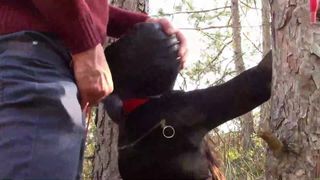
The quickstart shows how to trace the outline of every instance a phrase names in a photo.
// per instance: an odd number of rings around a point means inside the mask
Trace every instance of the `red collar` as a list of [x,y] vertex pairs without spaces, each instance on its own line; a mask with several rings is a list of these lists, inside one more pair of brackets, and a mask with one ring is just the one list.
[[130,99],[123,101],[123,110],[125,114],[129,114],[130,113],[136,109],[149,101],[149,98],[134,98]]

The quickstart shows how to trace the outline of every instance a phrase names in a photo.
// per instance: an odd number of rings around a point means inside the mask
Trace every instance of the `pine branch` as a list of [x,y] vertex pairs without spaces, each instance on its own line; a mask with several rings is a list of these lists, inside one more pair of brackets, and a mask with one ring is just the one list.
[[185,30],[195,30],[199,31],[213,29],[218,29],[229,28],[233,26],[227,25],[224,26],[215,26],[201,27],[203,28],[200,27],[196,28],[198,27],[192,28],[180,28],[178,29]]

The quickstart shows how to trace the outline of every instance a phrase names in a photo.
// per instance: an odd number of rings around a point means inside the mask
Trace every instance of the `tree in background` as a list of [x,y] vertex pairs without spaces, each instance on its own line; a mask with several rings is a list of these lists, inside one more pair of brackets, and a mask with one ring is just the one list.
[[271,35],[270,12],[270,6],[269,2],[265,0],[261,0],[262,7],[261,10],[262,14],[261,12],[262,18],[261,16],[262,22],[262,45],[263,55],[267,54],[271,48]]
[[[262,7],[261,11],[262,18],[261,16],[262,22],[262,45],[263,55],[264,55],[270,51],[271,47],[271,25],[270,20],[271,22],[270,13],[271,15],[270,5],[269,1],[263,0],[261,0]],[[257,132],[258,135],[264,139],[269,138],[267,137],[272,137],[272,133],[269,125],[271,116],[270,115],[271,106],[270,101],[270,100],[262,105],[261,104],[260,115],[260,119],[259,126]],[[272,163],[276,162],[271,155],[266,155],[267,157],[266,162],[265,173],[266,175],[270,173],[270,169],[267,167]],[[269,154],[273,152],[267,151],[266,150],[266,154]]]
[[[237,75],[246,70],[245,69],[244,62],[242,57],[243,55],[241,42],[241,24],[240,19],[239,4],[239,0],[231,0],[232,5],[231,5],[232,27],[232,33],[233,31],[232,37],[233,41],[234,57],[234,62]],[[253,116],[251,112],[249,112],[239,118],[241,119],[241,126],[243,138],[243,149],[245,152],[249,150],[253,145],[253,143],[251,139],[251,136],[254,132],[254,123]]]
[[[267,54],[270,51],[271,47],[271,32],[270,13],[271,13],[269,1],[261,0],[262,6],[261,12],[262,16],[261,18],[262,20],[262,45],[263,55]],[[270,119],[270,103],[269,101],[267,102],[261,106],[260,115],[260,121],[259,126],[258,133],[262,134],[265,132],[270,131],[269,123]]]

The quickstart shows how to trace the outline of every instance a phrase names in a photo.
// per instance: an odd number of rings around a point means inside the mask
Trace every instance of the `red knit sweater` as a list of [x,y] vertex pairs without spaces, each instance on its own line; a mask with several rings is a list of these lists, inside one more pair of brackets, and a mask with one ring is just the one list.
[[148,16],[144,14],[131,12],[116,8],[108,5],[108,0],[0,0],[0,34],[5,34],[25,30],[30,30],[55,33],[62,39],[67,47],[71,49],[72,53],[78,53],[96,46],[97,44],[105,41],[106,34],[113,37],[118,37],[135,24],[146,20]]

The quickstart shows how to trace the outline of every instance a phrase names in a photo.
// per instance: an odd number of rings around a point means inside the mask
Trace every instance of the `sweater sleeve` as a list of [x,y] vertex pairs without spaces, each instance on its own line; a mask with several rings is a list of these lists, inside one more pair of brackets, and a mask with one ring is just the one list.
[[106,30],[108,19],[108,4],[107,0],[96,0],[90,1],[90,4],[87,4],[86,0],[31,0],[41,15],[42,15],[53,32],[60,36],[60,37],[68,48],[70,48],[71,52],[75,54],[89,49],[96,46],[98,44],[104,42],[106,35]]
[[109,6],[109,22],[107,28],[108,36],[114,37],[118,37],[117,38],[126,33],[127,30],[131,28],[137,23],[146,21],[149,18],[148,15],[141,13],[130,12],[130,11],[118,8],[111,6]]

